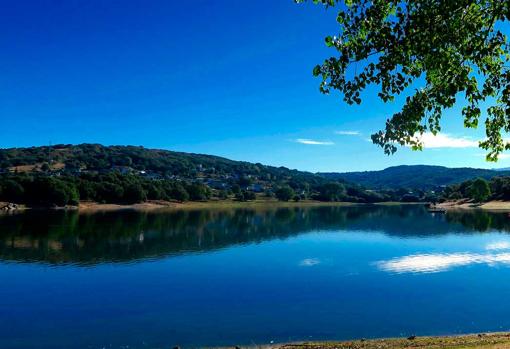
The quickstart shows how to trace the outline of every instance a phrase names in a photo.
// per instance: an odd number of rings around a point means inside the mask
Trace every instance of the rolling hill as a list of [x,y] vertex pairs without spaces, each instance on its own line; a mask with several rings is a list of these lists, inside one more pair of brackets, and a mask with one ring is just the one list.
[[142,174],[148,178],[195,180],[200,177],[211,186],[247,179],[249,183],[260,183],[266,186],[288,184],[295,188],[300,188],[307,184],[312,187],[332,181],[340,181],[349,186],[373,189],[392,189],[405,188],[429,190],[479,177],[487,179],[497,176],[510,176],[510,170],[504,169],[449,168],[440,166],[416,165],[391,167],[378,171],[335,173],[313,173],[242,161],[236,161],[217,156],[146,148],[139,146],[107,146],[96,144],[63,145],[0,149],[0,172],[62,173],[69,174],[96,172],[105,173],[113,170],[128,173]]
[[305,180],[312,183],[325,182],[324,178],[309,172],[293,170],[283,167],[277,167],[240,161],[236,161],[217,156],[179,152],[157,149],[150,149],[140,146],[107,146],[96,144],[65,145],[61,145],[21,148],[14,148],[0,149],[0,170],[14,172],[40,172],[44,171],[79,172],[103,172],[115,169],[121,172],[131,172],[149,174],[157,177],[194,179],[198,177],[207,178],[237,178],[245,176],[266,181],[293,180]]
[[403,165],[388,168],[378,171],[351,172],[341,173],[318,173],[323,177],[332,180],[343,180],[357,183],[365,187],[373,189],[392,189],[401,188],[432,189],[462,182],[471,179],[480,177],[487,179],[498,176],[510,176],[510,171],[506,170],[495,170],[471,168],[451,168],[439,166],[419,165]]

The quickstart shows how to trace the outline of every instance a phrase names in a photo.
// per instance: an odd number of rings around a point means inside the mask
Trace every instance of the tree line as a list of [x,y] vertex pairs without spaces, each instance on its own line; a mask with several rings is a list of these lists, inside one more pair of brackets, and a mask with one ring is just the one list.
[[31,206],[55,206],[78,205],[80,200],[89,200],[101,203],[132,204],[150,200],[200,201],[209,199],[211,195],[211,189],[202,183],[189,183],[171,180],[150,180],[134,175],[124,175],[114,172],[106,174],[84,174],[80,176],[62,176],[54,177],[42,175],[14,174],[0,176],[0,201],[4,201],[25,204]]
[[484,202],[490,200],[499,200],[510,201],[510,177],[503,176],[501,177],[495,177],[489,180],[481,178],[465,181],[459,184],[453,185],[446,187],[443,193],[442,200],[454,200],[469,199],[478,202]]
[[320,201],[341,201],[359,203],[371,203],[389,201],[401,201],[408,202],[431,201],[426,192],[418,191],[410,193],[408,189],[396,190],[372,191],[353,184],[337,182],[311,183],[300,180],[295,180],[273,183],[264,192],[257,194],[248,187],[249,182],[244,177],[222,190],[214,189],[201,182],[165,179],[151,179],[135,174],[124,174],[114,171],[102,174],[94,173],[84,173],[77,175],[64,175],[54,176],[41,173],[8,173],[0,174],[0,201],[16,203],[36,207],[78,205],[80,201],[92,201],[100,203],[131,204],[152,200],[176,201],[180,202],[191,201],[223,200],[230,199],[241,201],[255,200],[259,196],[267,198],[275,198],[281,201],[297,201],[310,199]]

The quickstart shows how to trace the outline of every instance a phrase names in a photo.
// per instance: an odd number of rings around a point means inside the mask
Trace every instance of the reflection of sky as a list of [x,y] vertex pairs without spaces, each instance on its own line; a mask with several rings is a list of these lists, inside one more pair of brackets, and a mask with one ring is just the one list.
[[[445,253],[434,253],[414,254],[377,262],[376,264],[379,269],[383,271],[397,273],[428,273],[443,272],[458,267],[476,264],[484,264],[490,266],[505,265],[510,266],[510,251],[495,253],[475,253],[467,252]],[[510,250],[510,241],[496,241],[485,244],[485,250],[490,251],[497,251]]]
[[320,260],[316,258],[309,258],[302,260],[299,264],[300,266],[311,267],[309,266],[314,266],[320,264]]
[[499,250],[510,249],[510,242],[508,241],[495,241],[497,242],[493,242],[486,245],[486,250]]

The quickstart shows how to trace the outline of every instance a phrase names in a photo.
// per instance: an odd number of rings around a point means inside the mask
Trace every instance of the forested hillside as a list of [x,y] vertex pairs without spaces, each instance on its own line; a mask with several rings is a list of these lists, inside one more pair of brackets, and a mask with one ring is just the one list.
[[309,199],[328,201],[370,202],[423,199],[424,193],[412,197],[402,198],[401,192],[365,190],[362,186],[342,180],[324,178],[312,173],[227,159],[215,156],[149,149],[133,146],[105,146],[97,144],[81,144],[23,148],[0,149],[0,201],[17,202],[33,206],[62,205],[76,205],[81,199],[107,203],[133,203],[148,200],[174,200],[178,201],[220,199],[253,200],[258,196],[275,197],[283,201]]
[[135,203],[149,200],[194,201],[235,199],[241,201],[254,200],[257,196],[274,197],[284,201],[310,199],[324,201],[344,201],[366,203],[389,201],[436,201],[442,194],[444,187],[478,178],[488,179],[510,175],[510,172],[468,168],[449,168],[438,166],[397,166],[378,171],[343,173],[323,173],[317,174],[284,168],[231,160],[216,156],[168,151],[134,146],[105,146],[97,144],[80,144],[22,148],[0,149],[0,201],[20,203],[32,206],[75,205],[84,200],[106,203]]
[[438,189],[438,188],[476,178],[490,179],[497,176],[506,176],[510,175],[510,171],[498,171],[485,169],[467,168],[450,168],[439,166],[417,165],[411,166],[400,166],[390,167],[380,171],[351,172],[347,173],[322,173],[319,175],[331,180],[343,180],[357,183],[368,188],[377,189],[381,189],[412,188],[424,190]]
[[29,170],[34,171],[53,169],[62,169],[68,172],[85,171],[105,171],[115,168],[125,171],[147,171],[163,176],[195,177],[201,175],[213,176],[238,175],[250,175],[270,180],[290,177],[302,177],[312,180],[318,178],[310,173],[268,166],[246,162],[235,161],[220,157],[208,155],[177,152],[165,150],[149,149],[137,146],[105,146],[98,144],[81,144],[79,145],[62,145],[22,148],[0,149],[0,168],[13,170],[17,168],[21,171]]

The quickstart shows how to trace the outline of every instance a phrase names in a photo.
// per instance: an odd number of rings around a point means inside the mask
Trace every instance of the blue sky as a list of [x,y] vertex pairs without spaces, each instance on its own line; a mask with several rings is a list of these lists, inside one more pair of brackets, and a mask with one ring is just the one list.
[[25,1],[4,2],[0,27],[0,147],[9,147],[69,143],[134,144],[148,147],[219,155],[235,159],[313,171],[345,171],[378,169],[401,164],[433,164],[449,166],[496,167],[510,166],[510,159],[503,158],[496,164],[484,162],[484,152],[476,147],[475,140],[483,138],[483,130],[464,130],[458,107],[444,114],[443,137],[429,142],[430,147],[420,153],[403,148],[390,158],[368,140],[370,134],[383,127],[385,119],[399,109],[401,100],[387,105],[378,100],[374,89],[368,89],[361,106],[347,106],[336,93],[327,97],[318,92],[319,81],[310,74],[314,65],[334,53],[324,46],[323,36],[335,33],[334,12],[311,4],[296,5],[290,0],[231,1],[227,0],[199,1],[101,1],[97,0]]

